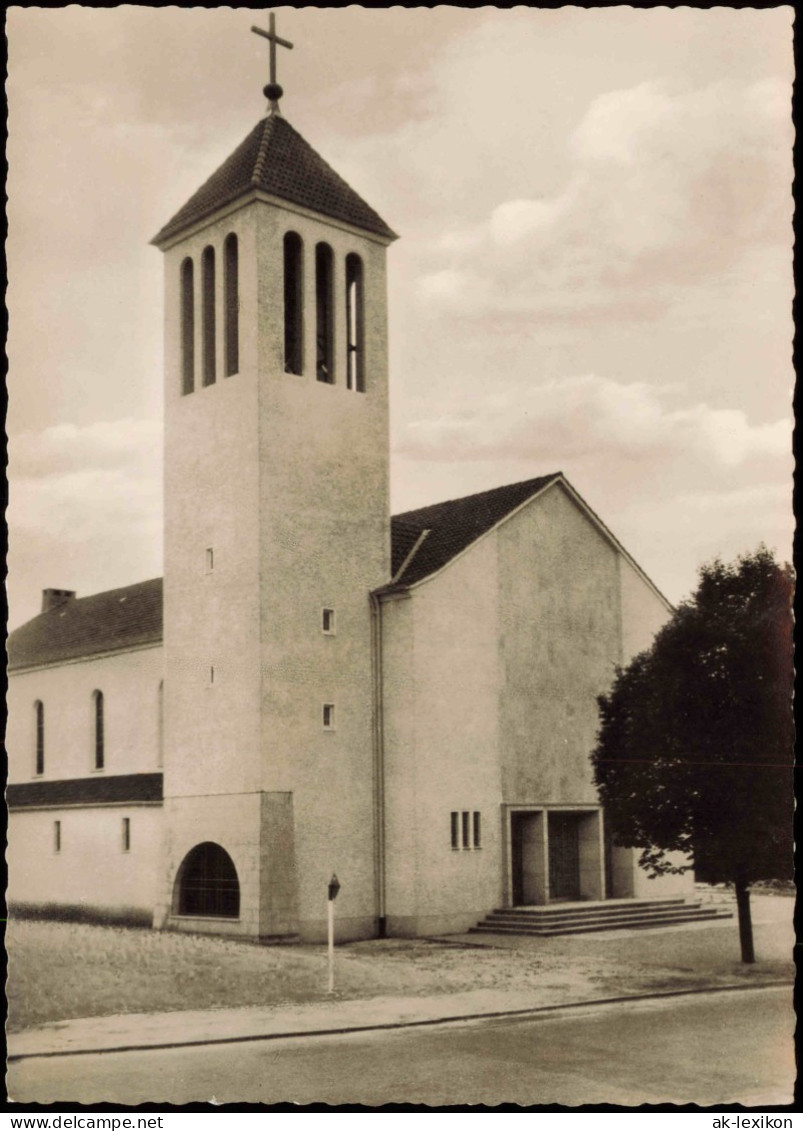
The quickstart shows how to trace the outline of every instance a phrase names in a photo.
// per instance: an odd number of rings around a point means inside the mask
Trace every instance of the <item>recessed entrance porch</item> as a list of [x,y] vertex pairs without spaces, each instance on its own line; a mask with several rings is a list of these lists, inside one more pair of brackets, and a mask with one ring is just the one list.
[[507,812],[509,855],[508,906],[540,905],[552,902],[572,902],[584,900],[600,900],[605,898],[605,871],[601,813],[599,807],[546,806],[541,808],[510,806]]

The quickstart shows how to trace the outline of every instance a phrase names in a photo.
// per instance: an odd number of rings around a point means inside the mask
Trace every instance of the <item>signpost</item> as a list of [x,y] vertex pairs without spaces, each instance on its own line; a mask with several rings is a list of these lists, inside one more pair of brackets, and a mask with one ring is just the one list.
[[334,902],[340,889],[340,884],[334,872],[328,886],[328,991],[331,995],[334,991]]

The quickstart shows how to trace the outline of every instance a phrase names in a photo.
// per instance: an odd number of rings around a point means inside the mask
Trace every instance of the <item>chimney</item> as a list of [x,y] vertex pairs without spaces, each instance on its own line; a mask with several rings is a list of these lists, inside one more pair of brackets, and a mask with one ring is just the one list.
[[42,591],[42,613],[47,612],[76,598],[76,592],[63,589],[49,588]]

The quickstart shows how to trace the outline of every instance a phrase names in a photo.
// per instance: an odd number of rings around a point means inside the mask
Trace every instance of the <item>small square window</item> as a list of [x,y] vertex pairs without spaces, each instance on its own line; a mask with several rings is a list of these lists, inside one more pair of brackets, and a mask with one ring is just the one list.
[[53,824],[54,846],[54,852],[57,854],[61,852],[61,821],[57,820]]
[[335,610],[332,608],[324,608],[322,611],[322,630],[324,634],[333,635],[335,634]]
[[130,818],[122,818],[122,852],[129,852],[131,845],[131,831]]
[[335,708],[334,704],[324,704],[322,713],[323,723],[323,728],[327,730],[333,730],[335,726]]
[[474,811],[473,816],[473,846],[476,850],[481,847],[481,815],[479,811]]
[[459,813],[453,810],[450,815],[451,821],[451,849],[459,849]]

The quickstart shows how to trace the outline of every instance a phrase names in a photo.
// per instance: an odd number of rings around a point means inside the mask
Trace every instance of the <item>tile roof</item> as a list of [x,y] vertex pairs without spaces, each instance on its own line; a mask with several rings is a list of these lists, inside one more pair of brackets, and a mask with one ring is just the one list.
[[122,588],[82,598],[74,598],[42,613],[9,634],[7,645],[9,670],[17,669],[162,641],[162,579],[158,578]]
[[223,206],[256,189],[389,239],[398,238],[374,210],[332,169],[282,116],[273,114],[262,119],[232,154],[160,231],[152,242],[158,245]]
[[[477,539],[531,497],[561,476],[560,471],[552,474],[406,512],[391,519],[394,571],[394,579],[404,560],[403,546],[408,554],[417,535],[426,530],[430,531],[394,584],[403,587],[415,583],[439,570]],[[399,547],[398,560],[396,552],[397,543]]]
[[163,798],[163,774],[154,773],[102,776],[65,780],[40,780],[11,784],[6,787],[8,809],[35,808],[45,806],[150,802],[161,802]]

